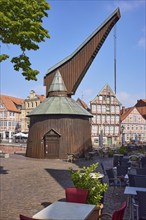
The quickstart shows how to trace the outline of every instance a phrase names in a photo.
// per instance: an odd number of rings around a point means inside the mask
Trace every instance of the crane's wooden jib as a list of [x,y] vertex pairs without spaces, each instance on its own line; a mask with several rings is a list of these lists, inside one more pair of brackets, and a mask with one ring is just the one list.
[[77,50],[65,59],[60,62],[48,70],[47,74],[44,78],[44,84],[46,87],[46,96],[48,96],[48,90],[53,78],[55,73],[59,69],[66,86],[68,95],[70,95],[74,94],[87,71],[91,64],[101,47],[108,35],[111,30],[120,17],[120,11],[118,8],[117,10],[113,12],[111,16],[106,19],[100,27],[96,29],[93,34],[89,36]]

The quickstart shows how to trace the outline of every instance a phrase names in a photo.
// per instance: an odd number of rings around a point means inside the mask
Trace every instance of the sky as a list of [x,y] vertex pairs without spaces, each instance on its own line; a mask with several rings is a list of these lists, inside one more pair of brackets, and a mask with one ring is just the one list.
[[[43,81],[48,69],[56,64],[74,52],[115,10],[119,7],[120,9],[121,17],[116,26],[116,70],[117,74],[116,87],[116,96],[123,106],[130,107],[136,104],[138,99],[146,99],[146,0],[128,0],[124,1],[120,0],[110,0],[106,1],[102,0],[84,0],[48,0],[51,8],[48,12],[48,18],[44,18],[43,23],[43,27],[49,31],[50,39],[46,39],[46,41],[39,44],[39,50],[35,51],[31,51],[26,53],[30,58],[32,64],[32,68],[40,70],[37,81],[28,81],[22,76],[20,72],[15,71],[12,64],[9,59],[3,62],[2,63],[0,69],[0,94],[26,99],[32,89],[39,95],[46,94],[45,87]],[[84,100],[89,107],[90,102],[96,97],[105,84],[108,84],[114,92],[114,27],[108,36],[79,86],[75,94],[72,98],[76,100],[78,98]],[[19,46],[1,44],[1,53],[8,53],[11,58],[20,54]]]

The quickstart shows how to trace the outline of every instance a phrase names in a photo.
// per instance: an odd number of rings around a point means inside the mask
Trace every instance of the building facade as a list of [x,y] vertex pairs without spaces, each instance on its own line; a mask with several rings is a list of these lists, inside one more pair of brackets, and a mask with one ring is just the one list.
[[112,145],[119,144],[120,140],[120,105],[121,105],[116,96],[108,84],[106,84],[96,97],[90,103],[91,112],[93,116],[91,123],[91,132],[92,142],[93,146],[100,145],[106,145],[110,146]]
[[138,144],[145,143],[146,141],[146,122],[145,118],[141,115],[136,106],[133,107],[128,108],[124,108],[123,106],[121,113],[121,118],[122,136],[122,140],[123,144]]
[[24,103],[22,107],[21,114],[21,131],[24,132],[28,132],[29,130],[29,126],[30,120],[27,116],[29,113],[30,112],[35,108],[42,102],[45,100],[45,96],[43,95],[37,95],[34,90],[31,90],[29,95],[24,101]]
[[146,121],[146,99],[139,99],[141,100],[137,100],[137,102],[135,106],[139,112],[143,117]]
[[12,137],[14,133],[21,131],[21,111],[24,100],[19,98],[4,95],[0,95],[0,139],[6,140],[7,139],[11,140]]

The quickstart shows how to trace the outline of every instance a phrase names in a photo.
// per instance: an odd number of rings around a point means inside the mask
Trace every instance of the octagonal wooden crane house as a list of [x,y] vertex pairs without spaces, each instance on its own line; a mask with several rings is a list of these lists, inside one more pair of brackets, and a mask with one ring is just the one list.
[[117,10],[113,12],[111,16],[105,20],[102,25],[93,32],[74,53],[69,56],[65,59],[49,69],[44,79],[44,84],[46,87],[46,100],[33,110],[28,116],[30,118],[30,122],[29,135],[27,145],[26,156],[36,158],[61,158],[59,159],[67,158],[67,153],[74,154],[72,153],[84,152],[91,149],[91,137],[90,118],[93,116],[86,110],[74,101],[71,97],[76,91],[80,83],[94,59],[101,47],[112,28],[119,19],[120,17],[120,12],[118,8]]

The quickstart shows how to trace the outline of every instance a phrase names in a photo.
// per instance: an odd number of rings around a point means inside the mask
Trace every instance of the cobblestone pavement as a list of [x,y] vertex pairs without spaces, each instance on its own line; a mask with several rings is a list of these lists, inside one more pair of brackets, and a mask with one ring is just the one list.
[[[90,164],[102,161],[106,169],[112,167],[112,159],[108,158],[100,158],[96,156],[91,160],[85,161],[87,160],[81,159],[73,163],[67,162],[63,160],[55,159],[48,160],[46,159],[39,159],[27,158],[22,155],[13,154],[15,155],[10,155],[10,158],[1,158],[0,165],[0,204],[0,220],[19,220],[19,215],[20,213],[28,216],[32,216],[36,213],[41,210],[47,205],[57,200],[61,199],[65,197],[64,188],[74,186],[69,177],[68,167],[72,167],[75,169],[79,168],[85,165],[86,166],[90,165]],[[127,198],[123,195],[124,188],[117,188],[114,194],[111,186],[105,194],[104,205],[104,212],[111,212],[120,206],[121,202]],[[126,213],[126,217],[128,217],[129,210],[127,207]],[[101,167],[99,165],[98,170],[101,171]]]

